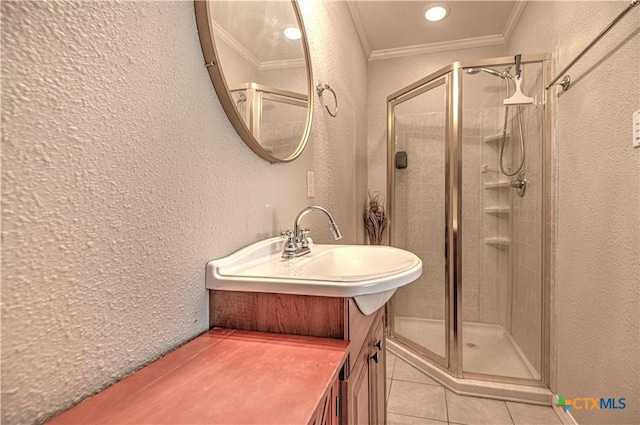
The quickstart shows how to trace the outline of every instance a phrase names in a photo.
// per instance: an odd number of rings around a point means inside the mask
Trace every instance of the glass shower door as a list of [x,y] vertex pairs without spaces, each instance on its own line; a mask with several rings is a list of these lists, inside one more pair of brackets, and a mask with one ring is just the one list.
[[447,184],[447,94],[449,90],[450,78],[446,75],[423,84],[391,102],[393,122],[390,130],[394,146],[394,159],[390,173],[393,196],[390,200],[392,225],[391,245],[413,252],[423,261],[423,276],[410,284],[398,289],[392,301],[392,335],[406,344],[416,348],[448,368],[448,331],[446,236]]

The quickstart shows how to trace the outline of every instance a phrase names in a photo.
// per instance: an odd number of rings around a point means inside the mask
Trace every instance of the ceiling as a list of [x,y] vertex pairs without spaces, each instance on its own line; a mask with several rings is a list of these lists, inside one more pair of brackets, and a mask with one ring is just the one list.
[[[371,60],[466,48],[505,44],[509,37],[526,4],[526,0],[514,1],[437,1],[450,7],[449,16],[438,22],[428,22],[423,15],[428,5],[435,3],[431,0],[346,0],[367,57]],[[290,2],[284,1],[211,1],[216,36],[228,44],[233,50],[258,69],[275,67],[299,65],[305,59],[301,41],[288,40],[281,35],[286,26],[297,26],[297,20]]]
[[435,1],[377,1],[351,0],[347,2],[367,56],[371,60],[448,50],[502,44],[506,43],[526,4],[526,1],[460,1],[436,2],[450,6],[450,13],[444,20],[437,22],[429,22],[423,17],[427,6]]
[[283,36],[283,30],[288,27],[298,27],[297,17],[290,2],[282,1],[261,1],[210,1],[211,13],[216,37],[228,44],[235,52],[259,69],[272,62],[283,63],[304,61],[304,53],[302,41],[298,40],[290,40]]

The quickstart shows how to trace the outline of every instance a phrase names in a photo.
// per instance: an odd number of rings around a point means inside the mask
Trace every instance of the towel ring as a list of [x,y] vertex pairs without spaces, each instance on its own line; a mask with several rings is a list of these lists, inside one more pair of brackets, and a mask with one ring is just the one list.
[[333,94],[335,102],[335,108],[333,114],[331,111],[326,104],[325,107],[328,113],[333,117],[337,117],[338,111],[337,96],[334,90],[327,84],[323,84],[319,81],[317,81],[316,84],[316,88],[319,96],[322,97],[324,91],[327,90],[331,92]]

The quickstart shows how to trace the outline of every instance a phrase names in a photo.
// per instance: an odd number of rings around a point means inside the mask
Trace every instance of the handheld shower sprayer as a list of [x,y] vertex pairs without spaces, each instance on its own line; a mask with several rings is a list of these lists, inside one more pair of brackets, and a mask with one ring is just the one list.
[[[499,166],[500,170],[505,176],[510,177],[516,176],[523,170],[525,162],[526,154],[524,139],[520,105],[533,103],[533,99],[525,97],[520,90],[521,74],[519,54],[515,57],[516,73],[515,78],[510,72],[512,66],[508,66],[504,71],[500,72],[491,68],[480,67],[466,69],[466,74],[473,75],[483,72],[500,78],[505,81],[506,93],[507,98],[502,102],[505,106],[505,110],[502,140],[500,146],[500,153]],[[520,162],[515,172],[511,172],[505,169],[503,164],[504,160],[504,152],[506,143],[508,126],[508,111],[510,105],[517,105],[516,111],[520,136],[520,149],[521,153]],[[510,87],[509,81],[513,82],[515,89],[514,94],[509,97]]]

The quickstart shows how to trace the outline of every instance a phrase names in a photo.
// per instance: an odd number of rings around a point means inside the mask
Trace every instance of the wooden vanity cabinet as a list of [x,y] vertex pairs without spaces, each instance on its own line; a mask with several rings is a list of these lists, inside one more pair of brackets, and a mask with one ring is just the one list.
[[270,424],[338,425],[340,419],[336,402],[339,394],[340,378],[346,359],[349,343],[343,340],[216,328],[203,334],[63,413],[50,421],[46,425],[127,424]]
[[384,307],[370,315],[362,314],[352,298],[317,297],[313,296],[223,291],[210,291],[210,326],[215,327],[343,339],[350,341],[348,358],[340,377],[339,385],[334,390],[333,402],[326,401],[316,414],[314,424],[341,425],[386,424],[386,366],[384,326]]
[[386,405],[385,401],[386,383],[385,365],[386,365],[383,312],[381,310],[376,316],[359,354],[357,356],[348,379],[342,381],[343,409],[342,416],[344,424],[353,425],[368,424],[386,424]]
[[324,399],[320,404],[312,422],[310,423],[313,425],[340,425],[340,419],[338,410],[339,408],[340,393],[339,386],[339,381],[337,378],[332,385]]

